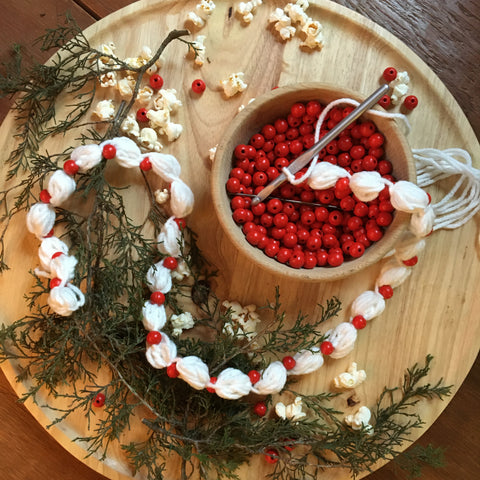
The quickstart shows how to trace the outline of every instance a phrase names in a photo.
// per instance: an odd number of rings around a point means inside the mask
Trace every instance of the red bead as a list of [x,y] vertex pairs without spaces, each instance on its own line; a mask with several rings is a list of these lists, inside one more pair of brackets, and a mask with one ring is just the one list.
[[274,464],[278,462],[279,456],[278,451],[274,449],[267,449],[264,456],[266,461],[271,464]]
[[416,265],[418,261],[418,257],[416,256],[415,256],[411,258],[403,261],[403,264],[409,267]]
[[263,402],[259,402],[255,404],[253,409],[255,414],[259,416],[260,417],[264,416],[267,412],[267,407],[265,403]]
[[53,236],[54,234],[54,230],[53,228],[42,238],[49,238]]
[[168,366],[167,365],[166,372],[168,377],[173,378],[177,378],[179,375],[179,373],[176,366],[176,363],[173,363]]
[[327,262],[330,266],[335,267],[340,266],[344,261],[343,253],[340,249],[332,252],[332,248],[328,254]]
[[178,264],[177,260],[173,257],[169,256],[170,257],[166,257],[163,261],[163,266],[171,270],[173,270],[177,268]]
[[295,359],[291,356],[287,356],[283,358],[282,362],[286,370],[290,370],[294,368],[296,364],[296,363]]
[[417,97],[413,95],[409,95],[404,99],[403,104],[407,109],[412,110],[417,107],[418,103],[418,101]]
[[302,117],[305,115],[306,111],[305,105],[302,103],[296,103],[294,104],[293,104],[290,110],[291,115],[292,115],[295,117]]
[[147,111],[147,109],[145,108],[141,108],[137,110],[136,115],[136,120],[141,123],[143,123],[148,122]]
[[95,407],[99,408],[104,406],[106,398],[105,394],[100,392],[95,397],[92,403],[94,407]]
[[392,297],[393,295],[393,288],[389,285],[383,285],[378,288],[378,292],[385,298],[383,299],[388,299]]
[[62,283],[60,278],[55,277],[50,280],[49,285],[50,289],[52,289],[59,286]]
[[260,372],[259,372],[256,370],[251,370],[248,374],[249,377],[252,384],[252,385],[256,383],[260,380],[261,376]]
[[366,319],[361,315],[356,315],[352,320],[352,325],[358,330],[365,328],[365,327],[367,323]]
[[389,67],[385,69],[383,73],[383,78],[384,78],[386,82],[390,82],[394,80],[397,76],[397,70],[393,67]]
[[160,332],[156,331],[150,331],[147,335],[147,336],[146,340],[149,345],[156,345],[160,343],[162,338],[162,336]]
[[193,92],[199,94],[203,93],[205,91],[206,87],[206,86],[205,82],[201,79],[195,79],[192,83],[191,87]]
[[154,291],[150,296],[150,301],[152,304],[163,305],[165,301],[165,296],[162,292],[158,291]]
[[184,230],[182,229],[186,228],[186,223],[185,219],[181,218],[174,218],[175,223],[176,223],[180,230]]
[[150,159],[147,157],[146,157],[140,162],[139,166],[142,171],[148,171],[152,169],[152,165]]
[[386,109],[391,106],[391,97],[387,94],[383,96],[382,97],[378,102],[379,105]]
[[[210,382],[211,384],[215,384],[217,381],[217,377],[210,377]],[[215,389],[212,387],[206,387],[206,390],[211,393],[215,393]]]
[[327,356],[334,352],[334,347],[332,343],[328,341],[323,341],[320,345],[320,349],[322,354]]
[[161,89],[164,83],[164,81],[162,77],[158,74],[152,74],[149,79],[149,83],[152,88],[156,90]]
[[42,203],[50,203],[51,197],[51,196],[48,191],[48,190],[45,189],[40,192],[39,197]]
[[78,172],[79,168],[79,167],[74,160],[67,160],[64,164],[63,168],[65,172],[66,173],[71,176],[75,175]]
[[51,257],[52,260],[62,255],[64,253],[62,252],[58,251],[60,252],[55,252]]
[[116,155],[116,147],[113,145],[111,144],[107,144],[103,146],[102,152],[102,156],[106,159],[113,159]]

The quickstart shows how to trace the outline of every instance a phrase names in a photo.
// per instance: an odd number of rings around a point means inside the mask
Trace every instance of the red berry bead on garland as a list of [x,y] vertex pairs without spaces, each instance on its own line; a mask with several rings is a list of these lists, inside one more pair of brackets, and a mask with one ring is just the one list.
[[385,298],[383,299],[388,299],[392,297],[393,295],[393,288],[389,285],[383,285],[378,288],[378,292]]
[[51,197],[51,196],[48,191],[48,190],[45,189],[41,191],[39,195],[40,200],[44,203],[50,203]]
[[320,345],[320,349],[322,354],[327,356],[333,353],[334,349],[334,347],[332,343],[328,341],[323,341]]
[[265,460],[269,463],[274,464],[278,462],[279,456],[278,451],[274,449],[267,449],[265,452]]
[[163,266],[171,270],[175,270],[177,268],[178,264],[177,260],[173,257],[166,257],[163,262]]
[[403,104],[408,110],[412,110],[417,107],[418,103],[418,100],[416,96],[412,95],[409,95],[404,99]]
[[150,159],[147,157],[146,157],[140,162],[139,166],[142,171],[148,171],[152,169],[152,165]]
[[384,77],[385,81],[390,82],[394,80],[397,76],[397,70],[393,67],[388,67],[384,70],[383,75],[383,79]]
[[192,86],[191,87],[194,93],[200,94],[204,92],[206,88],[206,85],[204,81],[200,79],[196,79],[192,82]]
[[75,175],[78,171],[79,170],[79,166],[76,164],[74,160],[67,160],[64,164],[63,168],[66,174],[70,175],[71,176]]
[[403,264],[406,266],[410,267],[416,265],[418,261],[418,257],[416,256],[415,256],[411,258],[403,261]]
[[152,304],[163,305],[165,301],[165,296],[162,292],[158,291],[154,291],[150,296],[150,301]]
[[147,336],[146,340],[149,345],[156,345],[160,343],[162,338],[162,336],[160,332],[156,331],[150,331],[147,335]]
[[59,286],[61,283],[61,279],[56,277],[50,280],[49,285],[50,289],[52,289]]
[[92,403],[94,407],[95,407],[99,408],[104,406],[106,398],[105,394],[101,392],[99,392],[95,397]]
[[361,315],[356,315],[352,320],[352,325],[358,330],[365,328],[367,323],[366,319]]
[[283,358],[282,362],[286,370],[291,370],[295,367],[296,363],[295,359],[291,356],[287,356]]
[[256,370],[251,370],[248,374],[249,377],[252,384],[252,385],[256,383],[260,380],[261,376],[260,372],[259,372]]
[[264,417],[267,412],[267,407],[265,403],[260,401],[255,404],[253,409],[254,413],[260,417]]
[[167,376],[171,378],[177,378],[179,375],[179,373],[176,366],[176,363],[173,363],[169,365],[166,370]]
[[181,230],[185,228],[186,228],[186,223],[185,219],[181,218],[175,218],[174,220],[177,225],[179,228]]
[[145,123],[149,121],[148,117],[147,116],[147,109],[145,108],[141,108],[137,110],[136,115],[136,119],[138,122]]
[[[217,377],[210,377],[210,382],[211,384],[215,384],[217,381]],[[207,387],[206,390],[211,393],[215,393],[215,389],[212,387]]]
[[116,149],[114,145],[110,144],[105,144],[102,150],[102,156],[106,159],[113,159],[116,155]]
[[149,83],[152,88],[156,90],[161,89],[163,85],[164,81],[162,77],[158,74],[154,74],[150,76]]

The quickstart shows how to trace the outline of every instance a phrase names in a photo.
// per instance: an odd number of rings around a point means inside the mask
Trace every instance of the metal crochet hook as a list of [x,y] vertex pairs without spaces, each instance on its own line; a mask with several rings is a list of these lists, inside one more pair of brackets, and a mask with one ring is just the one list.
[[[386,83],[379,88],[360,104],[348,115],[343,119],[333,128],[328,132],[313,146],[308,150],[302,154],[288,166],[288,170],[291,174],[295,174],[310,162],[313,157],[345,129],[349,125],[357,119],[364,113],[376,104],[383,95],[388,91],[389,87]],[[256,205],[263,201],[278,187],[288,179],[283,171],[279,176],[263,188],[252,200],[252,205]]]

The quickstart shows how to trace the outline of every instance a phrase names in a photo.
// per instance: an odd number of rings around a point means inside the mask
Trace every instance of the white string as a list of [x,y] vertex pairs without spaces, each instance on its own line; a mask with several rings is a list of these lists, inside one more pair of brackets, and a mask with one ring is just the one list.
[[475,215],[480,209],[480,170],[473,167],[470,154],[463,149],[453,148],[442,150],[432,148],[412,149],[417,171],[417,182],[420,187],[425,187],[436,183],[441,180],[458,175],[458,180],[446,195],[438,202],[432,205],[436,217],[434,221],[433,229],[454,229],[463,225]]
[[[361,104],[357,101],[349,98],[341,98],[331,102],[324,108],[317,121],[314,136],[314,143],[317,143],[320,139],[320,131],[323,124],[324,123],[328,113],[335,107],[340,104],[347,104],[356,107]],[[284,167],[282,171],[286,176],[288,181],[293,185],[298,185],[300,184],[309,178],[318,161],[319,153],[313,157],[306,173],[297,179],[288,169],[288,167]],[[383,112],[376,110],[367,110],[369,114],[379,117],[391,119],[398,119],[404,122],[405,130],[405,134],[409,133],[411,128],[408,120],[405,115],[398,113],[393,113]]]

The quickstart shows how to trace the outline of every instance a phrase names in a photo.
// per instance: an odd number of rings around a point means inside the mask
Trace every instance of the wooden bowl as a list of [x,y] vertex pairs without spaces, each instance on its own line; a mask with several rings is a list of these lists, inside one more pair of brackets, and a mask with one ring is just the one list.
[[[393,221],[387,228],[381,240],[372,244],[360,258],[345,261],[338,267],[327,266],[310,269],[296,269],[267,256],[262,250],[249,244],[239,226],[233,221],[229,198],[225,187],[233,162],[233,152],[236,145],[248,143],[251,136],[260,131],[262,127],[280,117],[284,117],[294,102],[305,102],[316,99],[325,105],[334,100],[341,98],[350,98],[360,101],[364,99],[354,92],[342,89],[332,85],[317,83],[302,83],[278,88],[256,99],[237,115],[227,129],[217,148],[212,170],[211,183],[213,202],[219,221],[225,232],[236,247],[260,268],[269,271],[272,275],[313,282],[338,280],[355,273],[379,261],[392,249],[408,225],[410,215],[400,212],[395,212]],[[411,150],[406,139],[396,124],[394,120],[365,114],[362,119],[371,119],[385,136],[385,157],[391,161],[393,166],[393,175],[399,180],[416,181],[416,173]]]

